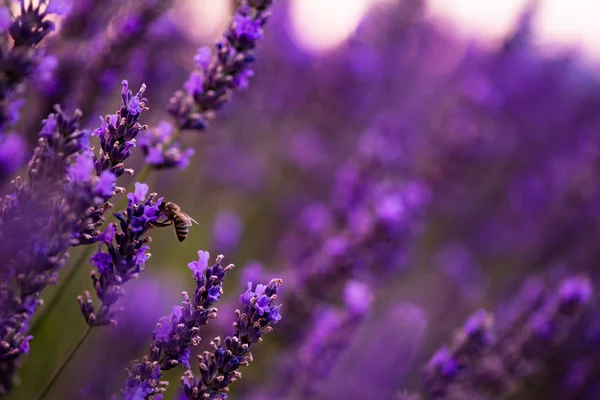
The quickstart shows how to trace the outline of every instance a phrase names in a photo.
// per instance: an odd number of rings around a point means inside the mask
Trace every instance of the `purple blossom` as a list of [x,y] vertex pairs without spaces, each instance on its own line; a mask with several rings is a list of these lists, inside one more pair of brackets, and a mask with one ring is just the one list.
[[202,275],[208,267],[209,258],[210,256],[208,252],[200,250],[198,253],[198,257],[199,257],[197,261],[193,261],[188,264],[188,268],[193,272],[193,276],[197,279],[200,279]]
[[585,277],[575,277],[564,280],[559,287],[559,296],[564,302],[586,303],[590,300],[592,293],[592,287],[590,281]]
[[120,110],[115,114],[107,115],[101,122],[101,126],[94,131],[94,135],[99,137],[100,141],[100,149],[98,155],[95,156],[95,163],[96,173],[99,174],[106,170],[110,170],[118,179],[123,173],[132,171],[125,168],[124,161],[131,156],[131,150],[136,144],[136,137],[148,128],[140,124],[139,120],[148,103],[147,99],[143,96],[147,87],[143,84],[135,96],[128,88],[127,80],[122,82],[122,91],[121,96],[122,104]]
[[247,69],[246,69],[235,78],[234,81],[237,86],[239,90],[244,90],[248,88],[249,86],[249,78],[253,77],[255,74],[253,70]]
[[26,336],[21,343],[19,350],[20,352],[26,354],[24,355],[28,355],[30,349],[30,345],[29,343],[32,338],[33,340],[33,336],[29,335],[30,336]]
[[[198,251],[199,261],[192,262],[188,265],[196,282],[196,289],[192,298],[188,297],[187,293],[183,294],[184,299],[180,306],[174,307],[171,317],[164,317],[161,321],[158,332],[154,337],[154,343],[151,348],[157,348],[161,354],[154,354],[149,358],[155,361],[162,360],[161,369],[169,369],[177,365],[177,361],[189,346],[195,345],[199,342],[198,331],[202,325],[206,324],[210,318],[216,318],[216,310],[212,306],[219,300],[222,290],[223,279],[228,271],[232,269],[233,265],[222,267],[220,263],[222,256],[217,257],[216,265],[208,266],[208,253],[204,251]],[[168,328],[163,325],[168,325]]]
[[480,309],[474,313],[469,317],[465,323],[464,327],[464,331],[466,335],[472,337],[481,335],[484,341],[491,341],[492,339],[488,339],[487,337],[490,331],[490,326],[493,322],[490,315],[484,310]]
[[361,282],[355,281],[348,281],[344,289],[344,299],[348,308],[352,313],[363,314],[369,309],[373,298],[373,294],[367,285]]
[[396,193],[392,193],[384,196],[379,202],[376,210],[377,216],[383,220],[394,222],[399,221],[405,214],[406,206],[403,198],[401,194]]
[[108,244],[110,244],[114,239],[116,231],[116,225],[112,223],[108,225],[108,227],[102,233],[98,235],[98,242],[102,242]]
[[157,169],[166,169],[176,167],[183,170],[189,165],[190,158],[194,155],[195,151],[193,148],[182,149],[182,143],[177,138],[178,134],[171,123],[162,120],[155,129],[145,131],[140,137],[139,144],[146,157],[144,161]]
[[[158,381],[163,372],[181,364],[189,368],[190,347],[198,345],[200,341],[199,330],[211,319],[217,318],[216,310],[213,306],[219,298],[222,291],[223,280],[227,272],[232,269],[233,265],[223,267],[220,263],[224,256],[218,256],[213,266],[208,266],[208,253],[204,251],[198,251],[199,260],[192,262],[187,266],[192,270],[196,286],[193,296],[189,297],[187,292],[183,292],[183,300],[180,306],[173,307],[171,316],[161,318],[153,334],[153,342],[150,347],[149,353],[140,361],[134,361],[123,391],[125,397],[129,398],[138,387],[148,388],[147,395],[159,395],[165,391],[164,385]],[[153,374],[144,373],[144,371],[153,371]]]
[[193,96],[197,94],[201,94],[204,89],[203,85],[204,81],[203,75],[197,72],[192,72],[189,77],[187,81],[185,82],[184,87],[189,94]]
[[73,182],[78,183],[90,182],[94,168],[94,163],[91,152],[85,152],[78,155],[75,160],[73,164],[69,167],[68,176]]
[[172,328],[168,320],[162,321],[160,319],[155,330],[154,331],[154,335],[156,340],[164,341],[168,341]]
[[451,353],[447,346],[442,346],[432,357],[429,362],[427,368],[439,368],[440,371],[443,377],[452,377],[457,373],[458,369],[458,362]]
[[233,19],[232,26],[232,30],[235,37],[238,41],[243,43],[248,42],[255,42],[262,39],[263,35],[261,21],[255,19],[250,16],[241,14],[236,14]]
[[123,285],[130,280],[135,278],[144,270],[145,264],[150,256],[148,243],[151,239],[148,235],[149,231],[156,226],[161,216],[160,205],[163,200],[153,193],[146,197],[148,188],[146,184],[137,183],[135,192],[128,194],[129,202],[126,211],[120,211],[114,214],[119,223],[115,225],[111,224],[104,233],[97,236],[102,239],[98,252],[89,260],[99,270],[93,272],[91,277],[96,294],[102,305],[98,314],[87,293],[78,298],[83,316],[89,326],[98,326],[116,323],[115,316],[118,311],[115,307],[124,294]]
[[[118,192],[124,190],[116,187],[116,180],[126,172],[133,173],[133,170],[125,168],[124,162],[131,154],[131,150],[135,145],[135,139],[137,135],[145,130],[145,126],[140,125],[139,120],[142,110],[133,115],[127,106],[133,97],[138,99],[140,105],[144,105],[148,102],[143,96],[145,89],[144,84],[135,96],[124,84],[122,95],[122,104],[120,110],[115,114],[111,114],[101,119],[101,125],[92,132],[92,136],[97,136],[100,141],[100,148],[97,154],[93,154],[93,163],[94,175],[92,187],[97,197],[97,201],[93,208],[88,211],[89,220],[82,221],[78,229],[73,235],[73,245],[79,245],[92,244],[99,240],[100,228],[105,223],[104,212],[112,206],[108,201]],[[136,191],[127,195],[130,202],[140,195],[142,189],[136,186]],[[43,132],[55,126],[56,122],[49,118],[45,121]],[[132,223],[134,227],[139,222],[136,218]],[[90,143],[86,143],[87,149]]]
[[122,23],[121,29],[123,34],[127,37],[132,36],[139,34],[144,22],[139,14],[131,15],[126,16],[126,17]]
[[98,269],[98,272],[101,274],[110,269],[110,266],[112,262],[112,258],[110,254],[99,252],[94,255],[90,260],[91,265]]
[[254,74],[249,65],[255,61],[254,51],[258,42],[263,38],[263,27],[269,17],[269,9],[272,5],[272,0],[259,0],[240,3],[228,29],[223,38],[217,42],[214,58],[206,48],[200,49],[194,59],[196,70],[191,73],[188,80],[184,85],[185,92],[181,91],[176,92],[170,101],[169,111],[176,121],[177,126],[183,130],[204,130],[208,119],[228,101],[232,92],[237,89],[245,89],[248,85],[248,78]]
[[161,165],[165,162],[165,158],[160,148],[152,147],[147,150],[145,161],[145,162],[152,165]]
[[[529,304],[520,301],[516,304],[521,314],[516,318],[511,318],[511,323],[504,325],[503,331],[498,335],[491,314],[480,309],[469,317],[463,330],[456,335],[451,347],[443,347],[434,355],[426,367],[424,376],[427,395],[437,398],[448,396],[453,398],[459,394],[465,398],[484,395],[494,398],[503,398],[514,392],[518,382],[534,373],[541,362],[548,358],[548,346],[557,346],[563,342],[576,325],[591,291],[591,283],[583,275],[562,280],[555,291],[549,296],[531,298]],[[570,293],[577,293],[573,298]]]
[[122,86],[122,95],[123,103],[126,108],[127,112],[132,115],[135,116],[142,112],[144,103],[140,96],[134,96],[128,88],[128,80],[124,80],[121,82]]
[[189,358],[190,356],[190,349],[188,348],[182,353],[181,353],[177,361],[181,364],[187,368],[190,368]]
[[171,159],[177,161],[173,161],[178,169],[182,170],[186,169],[189,165],[191,157],[195,154],[195,148],[187,148],[182,152],[178,149],[174,150],[171,147],[171,151],[166,154],[165,160]]
[[[275,353],[265,355],[260,374],[238,383],[243,398],[363,398],[402,399],[599,398],[600,318],[592,282],[596,281],[597,248],[599,84],[593,73],[572,55],[543,55],[528,42],[529,25],[522,20],[513,34],[492,50],[454,38],[448,29],[423,19],[422,1],[375,9],[348,41],[326,55],[306,55],[287,44],[286,21],[274,22],[279,32],[260,54],[270,59],[236,119],[215,128],[224,134],[209,139],[199,168],[184,175],[185,191],[212,210],[230,202],[220,197],[225,175],[235,177],[235,195],[253,223],[242,229],[240,222],[213,214],[214,245],[236,247],[244,228],[251,234],[243,254],[259,257],[293,281],[284,297],[286,318],[272,337]],[[30,318],[41,304],[40,290],[57,281],[69,245],[95,243],[93,288],[109,306],[95,309],[89,294],[81,297],[81,308],[89,325],[113,320],[124,296],[124,283],[136,277],[149,261],[149,229],[168,223],[161,200],[138,187],[127,196],[128,204],[103,231],[114,196],[124,191],[115,180],[125,173],[134,174],[127,164],[137,145],[153,169],[186,168],[193,152],[183,130],[203,130],[238,89],[244,89],[253,73],[254,50],[269,16],[271,0],[242,0],[228,31],[212,51],[204,47],[194,56],[194,79],[183,85],[194,93],[178,92],[168,105],[176,125],[162,123],[149,130],[139,120],[147,101],[124,86],[120,112],[105,116],[93,135],[98,137],[91,172],[86,132],[77,128],[78,113],[71,119],[58,110],[46,119],[26,178],[16,178],[0,201],[0,343],[0,392],[11,389],[10,379],[33,343],[33,350],[45,344],[31,338]],[[72,15],[61,20],[64,32],[54,36],[51,48],[60,65],[50,77],[41,40],[53,24],[40,15],[61,1],[22,2],[9,26],[2,57],[0,131],[18,121],[21,88],[28,90],[23,125],[63,95],[68,105],[83,102],[84,110],[105,108],[98,102],[124,68],[158,83],[158,93],[180,76],[162,65],[178,47],[190,49],[189,38],[172,28],[179,21],[177,12],[155,25],[169,35],[167,42],[146,29],[173,2],[146,0],[124,5],[83,0],[72,3]],[[163,371],[181,365],[186,367],[207,321],[216,316],[215,302],[236,301],[223,293],[221,268],[208,264],[208,253],[198,252],[199,260],[188,264],[197,287],[157,323],[148,355],[132,364],[123,394],[128,399],[163,398]],[[233,335],[213,341],[199,357],[200,369],[183,377],[180,398],[227,399],[226,390],[251,360],[248,350],[282,317],[270,285],[249,285],[241,297]],[[110,347],[102,352],[101,341],[85,344],[67,368],[81,376],[91,364],[97,365],[101,391],[64,384],[64,396],[106,398],[113,372],[128,355],[112,343],[135,348],[141,340],[126,329],[109,333]],[[440,336],[455,332],[425,365],[423,395],[397,391],[406,384],[415,388],[413,356],[439,346]],[[435,324],[426,332],[422,313],[394,307],[405,297],[415,297],[431,314]],[[490,312],[477,308],[511,296],[516,286],[531,270],[540,274],[526,281],[520,293]],[[13,163],[10,136],[0,132],[0,162]],[[235,277],[245,282],[261,282],[265,269],[254,266]],[[143,308],[165,288],[152,288],[138,293]],[[123,318],[132,330],[142,330],[137,308]],[[199,192],[193,183],[215,175],[220,186],[204,185]],[[54,92],[40,87],[36,76],[51,79]],[[177,171],[169,171],[161,185],[177,182]],[[179,275],[158,264],[157,274]],[[313,132],[318,141],[304,139],[299,132]],[[29,397],[26,384],[15,396]],[[250,137],[242,134],[245,128],[256,130]],[[272,241],[282,239],[274,253]],[[114,367],[101,361],[114,358]],[[34,85],[21,85],[31,77]]]
[[172,124],[168,122],[163,120],[157,126],[156,131],[156,135],[160,143],[164,143],[168,142],[171,138],[175,130]]
[[114,174],[110,171],[103,171],[99,176],[96,185],[95,190],[101,197],[105,198],[109,198],[114,195],[116,178]]
[[249,364],[252,360],[252,356],[250,352],[252,345],[261,341],[263,335],[272,331],[272,325],[281,320],[280,305],[274,306],[277,296],[277,289],[282,280],[274,279],[267,285],[257,285],[256,292],[252,292],[249,298],[244,297],[242,301],[244,309],[236,311],[237,320],[234,324],[234,334],[222,340],[218,337],[211,342],[212,351],[207,351],[198,357],[200,374],[197,378],[191,371],[187,371],[181,380],[185,398],[192,400],[226,398],[226,393],[230,384],[242,377],[238,370],[240,366]]
[[43,121],[43,126],[41,132],[40,130],[40,135],[43,136],[51,136],[55,131],[57,127],[56,115],[55,114],[51,114],[44,120]]
[[210,64],[211,60],[211,55],[212,53],[210,48],[206,46],[199,48],[197,53],[195,57],[194,58],[194,62],[196,66],[196,68],[203,70],[207,70]]
[[20,111],[21,107],[25,104],[25,100],[21,99],[15,99],[8,104],[7,110],[7,114],[6,116],[8,125],[9,124],[13,124],[17,122],[19,120],[20,116]]
[[127,197],[128,199],[131,204],[145,201],[146,197],[147,194],[149,189],[147,184],[136,182],[135,184],[135,188],[134,192],[128,194]]
[[[0,130],[4,130],[7,125],[16,122],[17,115],[15,112],[21,102],[19,98],[19,86],[36,72],[38,65],[43,59],[38,53],[38,44],[55,29],[54,23],[47,19],[47,9],[54,10],[52,4],[46,6],[47,1],[42,1],[37,6],[30,5],[26,7],[23,1],[19,13],[11,20],[9,10],[4,6],[0,9],[2,13],[0,17],[0,31],[8,31],[13,43],[1,54],[2,64],[2,72],[0,96]],[[62,0],[53,0],[59,3]]]
[[[79,129],[80,112],[76,111],[72,117],[67,116],[57,105],[56,112],[47,118],[39,137],[38,144],[29,163],[26,179],[16,178],[12,183],[11,194],[0,199],[0,228],[2,260],[0,286],[0,299],[3,311],[0,321],[0,340],[3,344],[0,351],[0,360],[4,371],[0,380],[0,391],[8,391],[12,386],[13,376],[17,369],[20,355],[29,351],[29,341],[33,338],[28,333],[30,320],[41,303],[40,295],[43,289],[56,282],[58,273],[64,264],[66,253],[71,243],[71,239],[80,222],[88,223],[87,212],[97,201],[90,185],[92,177],[89,167],[89,154],[83,152],[89,145],[86,132]],[[82,173],[75,171],[74,167],[82,167]]]

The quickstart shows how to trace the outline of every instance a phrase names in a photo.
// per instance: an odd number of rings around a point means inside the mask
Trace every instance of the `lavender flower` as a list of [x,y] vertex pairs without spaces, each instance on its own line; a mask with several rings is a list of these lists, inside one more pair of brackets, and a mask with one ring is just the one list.
[[[598,304],[590,284],[599,277],[591,268],[598,263],[599,145],[600,86],[588,67],[571,56],[541,56],[529,42],[529,22],[520,21],[515,32],[495,51],[453,38],[446,29],[423,20],[423,0],[375,10],[348,41],[329,53],[313,57],[282,44],[288,23],[282,19],[271,52],[272,60],[253,84],[263,85],[225,126],[200,159],[203,177],[192,171],[181,176],[187,193],[213,209],[227,203],[217,188],[204,181],[201,190],[192,186],[198,179],[216,177],[223,186],[236,181],[234,198],[242,191],[249,233],[245,247],[268,266],[284,259],[283,277],[292,279],[286,299],[286,320],[278,326],[277,352],[255,369],[268,372],[247,377],[235,386],[248,399],[299,398],[419,398],[415,393],[398,393],[398,388],[415,388],[420,370],[412,365],[425,338],[431,348],[454,326],[456,313],[500,299],[534,269],[545,270],[543,284],[526,285],[523,295],[492,313],[481,309],[471,315],[450,343],[437,352],[424,371],[425,389],[422,398],[487,399],[513,397],[550,400],[600,398],[600,328],[598,311],[585,303]],[[58,155],[52,146],[65,142],[60,115],[46,119],[41,135],[50,151],[35,154],[47,161],[31,164],[32,185],[23,179],[0,204],[0,273],[0,332],[15,355],[34,351],[33,365],[50,365],[55,353],[43,351],[26,326],[40,296],[14,299],[31,281],[25,268],[45,268],[53,254],[60,263],[68,245],[96,243],[100,248],[91,261],[95,268],[94,288],[107,306],[94,310],[90,298],[82,297],[82,309],[92,326],[114,320],[126,280],[134,278],[147,259],[150,228],[163,225],[162,202],[149,203],[147,186],[137,185],[116,222],[100,229],[118,187],[116,172],[129,173],[129,154],[139,145],[147,163],[156,169],[185,168],[192,151],[181,138],[181,120],[128,137],[129,121],[144,112],[144,98],[133,93],[122,99],[128,118],[109,116],[102,120],[105,141],[94,156],[84,134],[73,153],[70,148]],[[26,48],[36,53],[35,92],[28,95],[25,123],[47,113],[49,98],[94,109],[122,68],[158,82],[156,93],[182,79],[170,63],[191,44],[183,34],[169,30],[169,40],[142,40],[146,22],[139,10],[162,13],[156,0],[130,2],[81,0],[73,3],[73,13],[49,43],[48,52]],[[216,52],[203,47],[194,58],[194,70],[173,105],[190,105],[170,111],[200,130],[236,89],[247,87],[251,73],[246,46],[263,40],[262,24],[254,7],[271,7],[265,0],[246,0]],[[229,304],[210,279],[219,279],[202,255],[192,269],[203,296],[200,310],[191,295],[158,323],[147,356],[134,364],[124,389],[125,398],[162,398],[164,371],[181,364],[187,368],[201,329],[212,339],[223,325],[204,326],[218,300]],[[181,397],[225,398],[223,386],[237,378],[238,364],[249,360],[235,352],[248,343],[239,328],[251,324],[251,313],[264,314],[273,310],[268,298],[252,285],[242,296],[247,322],[238,313],[236,333],[228,340],[216,340],[200,358],[200,373],[184,375]],[[125,333],[121,344],[135,349],[140,334],[104,330],[105,340],[80,348],[67,369],[81,374],[91,358],[99,371],[116,367],[126,357],[111,345],[98,357],[101,345]],[[95,374],[98,382],[80,392],[78,380],[64,379],[55,394],[58,398],[97,397],[114,390],[111,374]],[[203,220],[220,222],[211,240],[236,247],[235,221],[208,216]],[[16,398],[33,398],[31,381],[45,376],[28,372]],[[13,372],[24,356],[0,360],[0,381]],[[17,167],[9,147],[0,149],[0,160]],[[11,96],[6,113],[15,121],[19,103]],[[37,172],[66,156],[69,160],[47,174]],[[250,120],[256,133],[248,137],[238,133]],[[0,16],[0,30],[13,24],[9,13]],[[261,268],[239,274],[245,285],[247,274],[265,276]],[[559,280],[589,268],[590,276]],[[427,332],[424,307],[434,323]],[[278,252],[271,252],[272,243],[283,237]],[[168,172],[168,185],[177,180],[176,171]],[[50,75],[52,55],[60,64]],[[64,323],[66,312],[51,314]],[[176,12],[167,24],[178,24]]]
[[[416,224],[409,218],[418,217],[427,199],[427,190],[419,183],[409,182],[402,188],[379,186],[366,179],[360,179],[350,190],[357,192],[345,199],[355,198],[352,204],[339,205],[340,209],[330,211],[333,215],[338,214],[342,222],[337,231],[321,238],[322,241],[312,246],[297,259],[290,257],[290,265],[304,265],[292,269],[296,283],[288,295],[289,309],[296,319],[306,319],[312,311],[306,309],[304,304],[320,301],[331,302],[342,297],[342,285],[353,278],[364,282],[368,285],[381,283],[381,274],[387,276],[402,269],[405,246],[415,232]],[[351,305],[358,288],[350,286],[347,298]],[[297,337],[299,330],[295,328],[295,332],[289,332],[289,337]],[[374,267],[379,273],[374,281],[372,280]],[[367,265],[371,267],[368,274],[362,268]],[[303,243],[306,239],[305,235],[296,239]],[[361,305],[353,304],[357,311]],[[363,302],[368,303],[367,294]],[[335,286],[331,287],[331,282],[336,282]]]
[[18,101],[16,93],[20,85],[37,70],[42,59],[41,55],[37,54],[36,47],[43,39],[55,29],[54,23],[47,19],[48,14],[60,14],[67,10],[61,7],[65,0],[47,0],[36,2],[32,1],[20,0],[20,13],[11,22],[6,8],[2,8],[3,12],[1,25],[8,26],[8,31],[15,44],[10,48],[3,47],[1,56],[2,74],[0,81],[0,130],[4,129],[6,125],[13,123],[18,119],[14,112],[14,103]]
[[280,309],[282,305],[274,306],[277,296],[277,290],[282,281],[274,278],[268,285],[257,285],[253,292],[251,282],[247,291],[239,297],[244,307],[244,312],[236,310],[238,320],[234,324],[234,333],[223,341],[218,337],[211,342],[213,350],[198,356],[200,373],[198,378],[189,369],[181,379],[185,397],[191,400],[198,399],[228,399],[229,384],[241,378],[241,373],[237,371],[240,366],[247,366],[252,360],[250,349],[252,345],[261,341],[263,335],[272,331],[272,326],[281,320]]
[[95,166],[98,176],[104,171],[109,170],[119,177],[126,172],[132,173],[132,171],[125,168],[122,162],[131,155],[131,149],[136,146],[136,136],[148,127],[139,124],[139,119],[143,111],[147,110],[147,99],[143,97],[146,88],[143,84],[135,96],[129,89],[127,80],[122,80],[122,105],[120,109],[116,114],[108,115],[103,119],[101,118],[102,125],[92,133],[99,137],[101,146],[100,152],[95,161]]
[[332,366],[336,365],[342,355],[348,348],[355,337],[356,331],[361,325],[366,314],[348,312],[331,306],[318,308],[314,313],[310,332],[302,343],[289,349],[279,362],[285,370],[285,377],[276,390],[286,397],[295,398],[314,398],[320,386],[329,378],[332,372]]
[[193,297],[190,299],[187,292],[183,292],[184,299],[180,306],[173,307],[173,313],[168,317],[164,317],[160,319],[153,333],[153,342],[150,347],[149,355],[145,356],[142,361],[134,361],[123,391],[125,399],[146,398],[152,395],[159,396],[165,389],[163,384],[158,381],[162,375],[162,371],[168,370],[180,364],[189,368],[190,347],[197,346],[200,342],[199,330],[211,319],[216,318],[217,309],[212,306],[221,298],[223,280],[227,272],[233,268],[232,264],[225,267],[221,265],[222,255],[218,256],[214,266],[208,266],[209,253],[202,251],[198,251],[199,260],[189,263],[188,267],[192,270],[196,285]]
[[233,91],[247,87],[248,78],[253,75],[250,64],[255,61],[254,51],[258,42],[263,36],[263,27],[269,19],[269,10],[274,0],[243,0],[238,7],[228,30],[220,41],[216,45],[216,54],[212,55],[208,48],[200,48],[194,59],[196,69],[190,75],[189,79],[184,85],[186,92],[180,91],[173,96],[169,105],[169,111],[176,120],[179,129],[203,130],[214,112],[219,110],[229,99]]
[[250,1],[243,0],[239,6],[231,24],[223,39],[216,44],[217,54],[213,59],[210,49],[206,47],[200,48],[194,59],[195,69],[184,86],[187,93],[179,91],[171,98],[168,110],[176,120],[176,131],[173,133],[173,127],[163,123],[154,131],[144,135],[142,149],[146,157],[146,162],[158,169],[177,167],[183,169],[187,167],[190,157],[194,154],[194,150],[189,148],[182,150],[183,146],[178,139],[181,130],[204,130],[207,120],[228,101],[234,89],[245,89],[248,85],[248,78],[254,74],[248,67],[255,59],[253,52],[257,43],[262,37],[262,28],[269,18],[268,10],[272,4],[272,0]]
[[72,234],[81,220],[85,221],[86,211],[100,201],[96,178],[92,175],[93,162],[89,153],[89,132],[79,130],[78,123],[81,115],[77,110],[72,117],[67,117],[57,105],[55,114],[50,114],[44,122],[37,147],[29,164],[27,180],[15,179],[13,192],[0,200],[0,251],[2,255],[0,287],[1,308],[0,323],[0,340],[2,344],[0,359],[4,371],[0,385],[5,392],[11,388],[17,360],[20,355],[28,352],[31,336],[27,335],[30,320],[41,302],[40,293],[48,285],[56,282],[58,273],[65,261]]
[[166,121],[162,121],[153,129],[147,130],[141,135],[138,143],[142,150],[145,156],[145,162],[157,169],[164,169],[176,167],[180,169],[184,169],[189,165],[190,159],[196,151],[192,148],[180,149],[180,142],[174,140],[174,128],[172,124]]
[[[400,382],[404,381],[406,377],[412,375],[418,367],[419,355],[425,332],[428,326],[427,315],[421,307],[395,299],[387,303],[380,296],[378,305],[371,308],[358,325],[346,325],[342,331],[333,332],[339,342],[325,350],[341,352],[331,363],[323,363],[318,354],[311,368],[324,370],[324,376],[316,375],[314,381],[308,381],[304,389],[317,394],[311,398],[359,398],[391,399]],[[369,364],[370,368],[365,370],[364,366]]]
[[146,261],[150,258],[148,242],[152,239],[148,236],[149,230],[155,227],[162,215],[159,207],[163,199],[158,197],[156,193],[152,193],[146,198],[149,186],[138,182],[135,186],[135,191],[128,194],[128,205],[126,211],[120,211],[114,214],[118,221],[118,225],[112,224],[99,236],[102,242],[97,253],[91,257],[90,262],[96,269],[91,276],[95,292],[102,305],[97,314],[88,292],[78,298],[83,316],[89,326],[99,326],[115,323],[115,315],[118,311],[115,306],[124,294],[122,287],[127,281],[137,278],[138,274],[143,271]]
[[532,375],[551,353],[551,349],[561,345],[573,329],[591,295],[591,283],[587,277],[577,276],[561,281],[556,291],[547,296],[537,291],[530,304],[518,304],[522,310],[521,315],[505,328],[503,332],[497,334],[491,315],[483,310],[479,310],[468,319],[463,329],[455,337],[451,347],[442,347],[431,359],[425,369],[424,378],[426,393],[432,398],[456,399],[471,398],[502,398],[516,391],[518,381]]
[[344,289],[344,299],[347,307],[350,313],[359,315],[364,314],[368,310],[373,299],[373,294],[367,285],[358,281],[348,281]]
[[95,243],[99,238],[100,233],[99,229],[105,222],[104,213],[113,206],[109,201],[116,193],[124,191],[124,189],[116,187],[115,179],[126,173],[133,174],[133,170],[125,167],[124,162],[131,154],[131,149],[136,146],[136,137],[148,127],[139,123],[141,115],[146,109],[147,99],[143,97],[146,88],[143,84],[137,94],[133,95],[132,91],[128,89],[128,83],[125,79],[122,83],[122,91],[121,95],[122,105],[116,114],[107,115],[103,120],[101,117],[101,126],[93,131],[92,135],[100,138],[100,148],[98,154],[93,154],[93,164],[95,172],[98,177],[99,193],[104,200],[88,211],[88,219],[82,222],[78,228],[73,234],[73,246]]
[[253,52],[257,43],[262,37],[262,27],[267,22],[269,15],[268,11],[272,4],[272,0],[250,1],[243,0],[239,6],[230,26],[223,39],[216,44],[217,54],[213,59],[210,48],[206,47],[200,48],[194,59],[195,68],[184,85],[187,94],[180,90],[171,98],[168,110],[176,120],[176,130],[163,123],[156,131],[144,135],[142,148],[146,158],[146,162],[158,169],[177,167],[185,170],[195,150],[189,148],[182,150],[184,146],[178,138],[182,130],[204,130],[207,120],[228,101],[234,89],[245,89],[248,85],[248,78],[255,73],[248,67],[255,59]]

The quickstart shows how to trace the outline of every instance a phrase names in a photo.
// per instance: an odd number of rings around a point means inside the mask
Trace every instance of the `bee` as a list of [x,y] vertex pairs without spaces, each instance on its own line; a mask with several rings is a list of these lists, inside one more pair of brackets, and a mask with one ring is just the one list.
[[189,227],[193,223],[199,223],[185,213],[181,209],[176,203],[168,202],[159,204],[159,209],[165,217],[166,221],[156,224],[156,226],[165,226],[174,225],[175,232],[177,239],[181,242],[185,240],[188,235]]

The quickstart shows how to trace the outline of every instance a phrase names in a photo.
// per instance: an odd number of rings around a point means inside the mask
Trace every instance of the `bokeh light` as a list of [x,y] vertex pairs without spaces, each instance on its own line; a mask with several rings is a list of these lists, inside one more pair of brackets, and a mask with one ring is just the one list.
[[227,23],[229,15],[231,15],[233,7],[231,1],[221,0],[217,1],[211,0],[183,0],[175,10],[174,16],[177,20],[188,21],[188,23],[177,24],[178,28],[182,29],[185,33],[194,39],[216,38]]
[[312,50],[323,51],[334,47],[342,42],[356,29],[370,4],[371,0],[345,0],[341,8],[339,0],[293,0],[290,9],[292,17],[292,25],[296,40],[299,45]]
[[[340,44],[352,34],[370,8],[376,4],[391,4],[399,0],[350,0],[344,3],[344,7],[340,7],[336,0],[295,0],[290,10],[294,35],[298,45],[312,51],[324,51]],[[553,0],[539,1],[538,15],[534,28],[541,42],[553,45],[580,47],[593,57],[600,56],[600,42],[598,38],[597,17],[600,13],[600,3],[593,0],[575,0],[571,1]],[[517,16],[532,0],[483,1],[477,0],[429,0],[427,5],[431,16],[450,22],[457,30],[466,36],[493,41],[502,36],[513,27]]]
[[542,3],[540,8],[536,26],[536,31],[544,41],[550,44],[573,45],[581,47],[590,55],[595,58],[600,57],[600,39],[598,27],[598,16],[600,16],[600,2],[592,0],[573,0],[569,1],[553,0],[547,0]]
[[449,19],[463,32],[470,35],[496,37],[505,33],[514,23],[514,19],[518,12],[522,10],[528,0],[514,0],[492,1],[468,0],[429,0],[428,5],[433,15],[439,16]]

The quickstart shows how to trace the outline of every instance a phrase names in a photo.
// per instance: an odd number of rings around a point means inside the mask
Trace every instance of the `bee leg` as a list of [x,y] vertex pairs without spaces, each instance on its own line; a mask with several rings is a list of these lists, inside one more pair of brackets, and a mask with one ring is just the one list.
[[159,227],[164,227],[169,226],[173,224],[173,221],[171,220],[166,220],[168,221],[158,222],[154,223],[154,226]]

